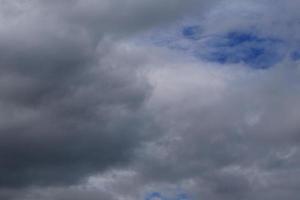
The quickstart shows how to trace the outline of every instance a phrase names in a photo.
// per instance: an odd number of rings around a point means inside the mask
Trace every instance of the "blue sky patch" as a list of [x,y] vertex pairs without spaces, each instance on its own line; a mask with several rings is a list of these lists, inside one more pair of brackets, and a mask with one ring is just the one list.
[[173,196],[174,197],[170,196],[166,196],[159,192],[153,192],[149,194],[148,194],[145,199],[146,200],[192,200],[189,197],[189,195],[185,193],[179,193]]
[[199,40],[201,37],[202,30],[200,26],[199,25],[195,25],[193,26],[187,26],[182,29],[182,34],[185,38],[193,40]]
[[291,55],[291,59],[295,61],[299,61],[300,59],[300,50],[296,50],[292,52]]
[[279,40],[275,39],[262,37],[255,35],[251,33],[239,32],[230,32],[230,33],[217,37],[213,37],[206,41],[205,46],[208,48],[204,51],[201,49],[197,50],[195,55],[202,59],[213,62],[217,62],[222,64],[233,63],[231,64],[239,63],[246,64],[253,68],[258,69],[265,69],[271,67],[282,59],[283,42]]
[[[184,24],[170,28],[162,29],[158,31],[155,31],[150,34],[150,39],[151,43],[157,46],[169,48],[180,53],[184,56],[191,56],[197,59],[222,64],[242,64],[254,69],[268,69],[281,61],[286,54],[288,44],[283,40],[262,35],[249,30],[250,31],[245,31],[235,30],[223,33],[206,33],[201,25],[191,24],[193,25]],[[295,52],[290,56],[294,60],[300,60],[300,50]]]
[[154,192],[148,195],[147,196],[145,199],[146,200],[157,200],[158,199],[163,200],[163,195],[162,197],[161,193],[157,192]]
[[176,198],[176,200],[190,200],[189,195],[185,193],[180,193],[182,194],[178,194]]
[[240,45],[244,43],[251,42],[264,42],[267,40],[263,38],[260,38],[257,36],[251,33],[235,32],[229,32],[226,37],[228,40],[228,46],[230,46],[232,47]]

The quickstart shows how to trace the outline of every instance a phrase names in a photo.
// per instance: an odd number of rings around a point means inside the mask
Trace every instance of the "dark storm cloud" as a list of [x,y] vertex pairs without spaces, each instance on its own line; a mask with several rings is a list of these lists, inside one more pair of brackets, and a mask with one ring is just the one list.
[[[68,23],[65,16],[69,14],[68,7],[75,3],[74,1],[56,2],[47,2],[43,6],[37,1],[0,1],[4,6],[1,13],[0,55],[0,107],[1,111],[0,140],[0,188],[36,185],[74,184],[86,176],[130,160],[132,151],[138,146],[146,132],[145,125],[148,120],[140,107],[151,91],[149,86],[138,73],[137,67],[140,61],[132,60],[129,64],[119,62],[113,55],[117,50],[111,41],[97,43],[103,35],[95,36],[90,33],[93,29],[92,25]],[[126,56],[126,50],[115,57]]]
[[141,134],[139,132],[144,123],[143,114],[138,110],[149,91],[149,87],[138,79],[133,68],[114,70],[108,66],[102,66],[101,62],[91,63],[91,60],[77,52],[72,53],[76,47],[58,44],[46,51],[41,50],[36,52],[13,53],[12,58],[6,57],[7,61],[2,63],[1,86],[1,142],[0,146],[1,152],[1,165],[0,169],[1,175],[0,186],[11,186],[26,185],[32,183],[42,184],[55,183],[71,183],[78,180],[82,175],[103,169],[110,165],[124,162],[130,158],[129,152],[139,143]]

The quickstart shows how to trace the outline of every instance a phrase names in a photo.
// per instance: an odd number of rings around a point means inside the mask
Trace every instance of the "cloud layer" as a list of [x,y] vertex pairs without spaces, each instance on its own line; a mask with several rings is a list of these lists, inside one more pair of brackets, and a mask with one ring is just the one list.
[[300,5],[293,1],[241,1],[234,0],[212,1],[190,0],[186,1],[154,0],[89,0],[37,1],[1,0],[0,17],[0,137],[0,199],[11,200],[72,200],[76,199],[135,200],[189,200],[193,199],[230,200],[263,200],[298,199],[299,193],[300,94],[299,67],[298,9]]

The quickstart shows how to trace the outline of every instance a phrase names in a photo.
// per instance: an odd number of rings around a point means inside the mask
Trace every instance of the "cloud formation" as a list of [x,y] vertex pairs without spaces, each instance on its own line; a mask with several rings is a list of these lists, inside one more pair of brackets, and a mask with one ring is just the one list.
[[159,0],[89,0],[37,1],[1,0],[0,17],[0,135],[0,199],[15,200],[72,200],[76,199],[135,200],[187,200],[194,199],[229,200],[276,200],[285,199],[296,200],[299,196],[299,161],[300,125],[299,60],[298,15],[299,2],[291,1],[253,1],[223,0],[218,1],[192,0],[183,1]]
[[[150,87],[137,72],[137,67],[141,61],[135,59],[126,64],[121,60],[128,50],[115,48],[113,42],[101,39],[105,35],[98,35],[93,26],[85,23],[79,24],[68,22],[69,15],[74,19],[72,12],[68,12],[67,8],[83,3],[70,1],[61,2],[15,1],[3,1],[4,9],[2,19],[0,43],[3,54],[1,56],[1,135],[1,156],[0,183],[1,187],[17,187],[35,185],[72,184],[91,174],[105,169],[113,165],[118,165],[130,160],[132,151],[142,140],[146,131],[144,126],[148,123],[147,117],[140,108],[150,92]],[[110,56],[114,53],[116,57]]]

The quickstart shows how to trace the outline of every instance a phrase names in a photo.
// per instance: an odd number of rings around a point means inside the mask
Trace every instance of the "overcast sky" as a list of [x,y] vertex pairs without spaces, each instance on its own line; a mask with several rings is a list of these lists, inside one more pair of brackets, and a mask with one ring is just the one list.
[[284,200],[299,200],[300,193],[300,1],[294,0],[0,0],[0,199],[7,200]]

